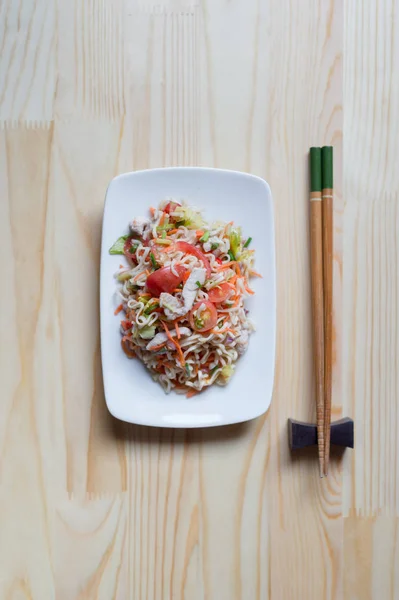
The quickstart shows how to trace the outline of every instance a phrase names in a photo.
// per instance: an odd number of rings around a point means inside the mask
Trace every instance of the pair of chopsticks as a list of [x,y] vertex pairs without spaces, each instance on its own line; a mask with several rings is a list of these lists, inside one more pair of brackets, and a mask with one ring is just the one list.
[[332,382],[332,343],[333,269],[333,148],[329,146],[310,148],[310,214],[311,248],[312,300],[313,324],[313,338],[316,384],[316,409],[318,445],[320,476],[327,475],[329,466]]

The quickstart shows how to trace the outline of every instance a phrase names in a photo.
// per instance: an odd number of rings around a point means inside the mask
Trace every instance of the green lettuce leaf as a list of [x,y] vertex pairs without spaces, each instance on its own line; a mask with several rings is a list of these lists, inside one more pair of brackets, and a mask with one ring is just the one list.
[[113,255],[122,254],[123,254],[124,245],[129,236],[125,235],[118,238],[113,245],[109,250],[109,253]]

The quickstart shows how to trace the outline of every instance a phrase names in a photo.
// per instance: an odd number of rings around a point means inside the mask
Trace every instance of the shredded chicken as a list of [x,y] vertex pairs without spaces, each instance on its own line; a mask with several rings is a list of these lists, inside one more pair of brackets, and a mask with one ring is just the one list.
[[199,289],[198,284],[199,283],[201,287],[204,283],[206,278],[206,269],[202,268],[194,268],[191,273],[184,286],[182,292],[183,303],[179,302],[179,300],[169,293],[161,293],[160,298],[160,305],[164,310],[165,314],[168,319],[173,320],[186,314],[190,311],[195,301]]
[[208,241],[203,244],[203,248],[206,253],[211,252],[212,246],[213,244],[217,244],[215,245],[219,246],[220,240],[220,238],[216,236],[211,236],[208,240]]
[[[165,343],[169,340],[167,334],[162,332],[155,335],[155,337],[147,344],[146,349],[151,351],[153,348]],[[179,330],[181,336],[188,336],[192,334],[192,332],[189,328],[185,327],[181,327]],[[176,328],[170,331],[170,335],[173,337],[177,336]]]
[[147,234],[151,228],[151,222],[149,218],[139,216],[134,218],[130,224],[130,228],[132,233],[145,239]]
[[184,307],[179,301],[179,300],[172,295],[168,293],[163,292],[160,295],[159,303],[160,301],[160,307],[164,309],[165,315],[168,319],[173,320],[177,318],[186,314],[187,312]]
[[191,309],[194,303],[199,288],[198,283],[202,286],[205,282],[206,276],[206,269],[202,268],[193,268],[192,271],[183,288],[182,296],[185,308],[187,313]]

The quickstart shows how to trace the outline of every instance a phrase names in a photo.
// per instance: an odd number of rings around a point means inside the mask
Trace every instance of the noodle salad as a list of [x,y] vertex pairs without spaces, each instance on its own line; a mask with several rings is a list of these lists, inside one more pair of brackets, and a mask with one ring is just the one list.
[[209,224],[204,221],[199,211],[185,203],[181,204],[174,200],[164,200],[157,209],[150,208],[150,217],[135,217],[129,225],[130,234],[121,236],[110,249],[110,254],[122,254],[128,259],[129,267],[121,265],[115,276],[120,285],[118,291],[121,302],[114,314],[125,312],[121,322],[122,348],[129,358],[139,358],[149,370],[153,379],[161,384],[167,394],[172,390],[190,397],[213,384],[226,385],[233,375],[238,358],[246,351],[250,335],[254,328],[244,304],[246,297],[255,294],[249,285],[249,278],[260,275],[254,270],[254,250],[249,248],[252,240],[242,236],[241,229],[232,223],[217,222]]

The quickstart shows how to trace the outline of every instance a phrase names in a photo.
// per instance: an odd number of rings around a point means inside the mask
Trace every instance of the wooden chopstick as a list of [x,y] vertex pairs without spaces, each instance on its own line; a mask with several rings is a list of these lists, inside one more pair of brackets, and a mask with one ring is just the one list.
[[321,150],[322,184],[323,232],[323,267],[324,279],[323,283],[324,293],[324,409],[324,442],[325,446],[324,463],[324,474],[327,475],[329,466],[330,446],[331,407],[332,399],[332,347],[333,325],[333,205],[333,150],[332,146],[324,146]]
[[314,360],[316,384],[316,408],[317,430],[320,476],[323,477],[325,466],[325,439],[324,416],[324,327],[323,260],[323,217],[322,194],[321,165],[321,149],[313,147],[310,150],[310,223],[311,257],[312,299]]

